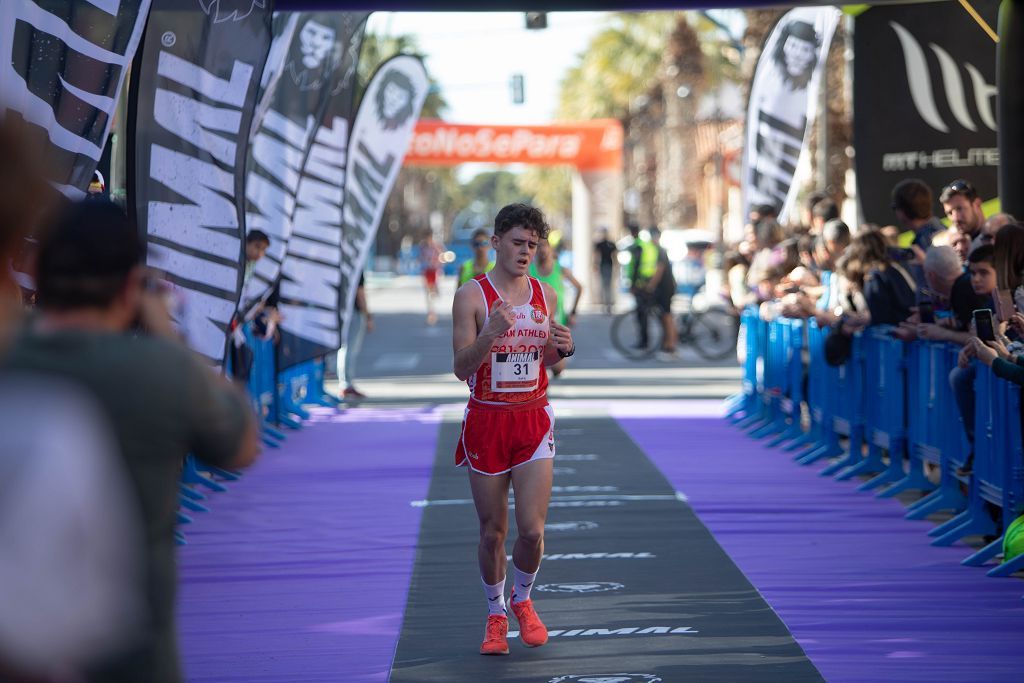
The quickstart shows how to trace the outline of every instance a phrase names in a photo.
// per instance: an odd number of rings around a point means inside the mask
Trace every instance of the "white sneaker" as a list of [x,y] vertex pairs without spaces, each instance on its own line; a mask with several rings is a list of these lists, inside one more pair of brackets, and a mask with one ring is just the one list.
[[680,356],[676,350],[670,351],[660,350],[656,352],[656,359],[660,361],[667,362],[673,362],[679,360]]

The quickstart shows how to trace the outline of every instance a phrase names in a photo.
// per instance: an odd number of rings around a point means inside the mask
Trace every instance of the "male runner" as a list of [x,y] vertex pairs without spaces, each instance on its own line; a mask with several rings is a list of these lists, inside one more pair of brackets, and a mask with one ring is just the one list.
[[488,272],[493,269],[495,263],[488,258],[491,245],[488,231],[481,228],[474,231],[472,236],[473,256],[461,264],[458,276],[458,287],[462,286],[478,275]]
[[458,379],[468,381],[471,393],[455,455],[456,465],[466,465],[480,528],[478,559],[489,611],[481,655],[508,655],[507,633],[508,627],[504,595],[509,485],[515,490],[518,535],[512,552],[514,583],[511,593],[511,607],[519,623],[523,643],[534,648],[547,642],[547,630],[535,612],[529,595],[543,554],[543,532],[551,491],[554,450],[554,417],[546,397],[547,377],[545,366],[572,355],[575,349],[570,329],[550,319],[550,312],[557,310],[557,296],[552,288],[527,275],[539,243],[548,235],[548,227],[540,210],[523,204],[510,204],[497,213],[491,243],[497,256],[493,271],[479,275],[456,292],[453,308],[454,371]]

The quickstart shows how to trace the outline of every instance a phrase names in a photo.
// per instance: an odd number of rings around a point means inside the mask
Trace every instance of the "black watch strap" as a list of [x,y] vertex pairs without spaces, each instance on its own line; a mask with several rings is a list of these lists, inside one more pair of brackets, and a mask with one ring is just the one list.
[[567,358],[572,356],[575,352],[575,346],[574,343],[568,352],[564,352],[560,349],[557,349],[558,354],[562,359]]

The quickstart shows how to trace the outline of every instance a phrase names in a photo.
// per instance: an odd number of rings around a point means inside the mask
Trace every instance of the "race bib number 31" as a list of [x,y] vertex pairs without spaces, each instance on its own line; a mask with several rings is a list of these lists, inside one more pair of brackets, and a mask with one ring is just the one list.
[[497,392],[523,392],[533,390],[538,386],[540,367],[540,359],[538,351],[531,352],[505,353],[492,353],[491,373],[492,391]]

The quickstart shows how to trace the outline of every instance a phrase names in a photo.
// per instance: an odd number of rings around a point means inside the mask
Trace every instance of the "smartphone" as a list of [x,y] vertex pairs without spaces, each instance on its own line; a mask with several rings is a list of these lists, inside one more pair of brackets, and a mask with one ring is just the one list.
[[914,259],[914,253],[912,249],[908,248],[889,247],[887,251],[890,259],[894,261],[908,261]]
[[999,289],[994,294],[995,312],[1000,321],[1008,321],[1016,310],[1011,290],[1007,289]]
[[935,322],[934,307],[931,301],[923,301],[918,304],[918,309],[919,319],[921,323],[931,324]]
[[985,341],[995,341],[995,334],[993,320],[993,315],[991,309],[977,309],[973,311],[973,318],[977,335],[980,340]]

